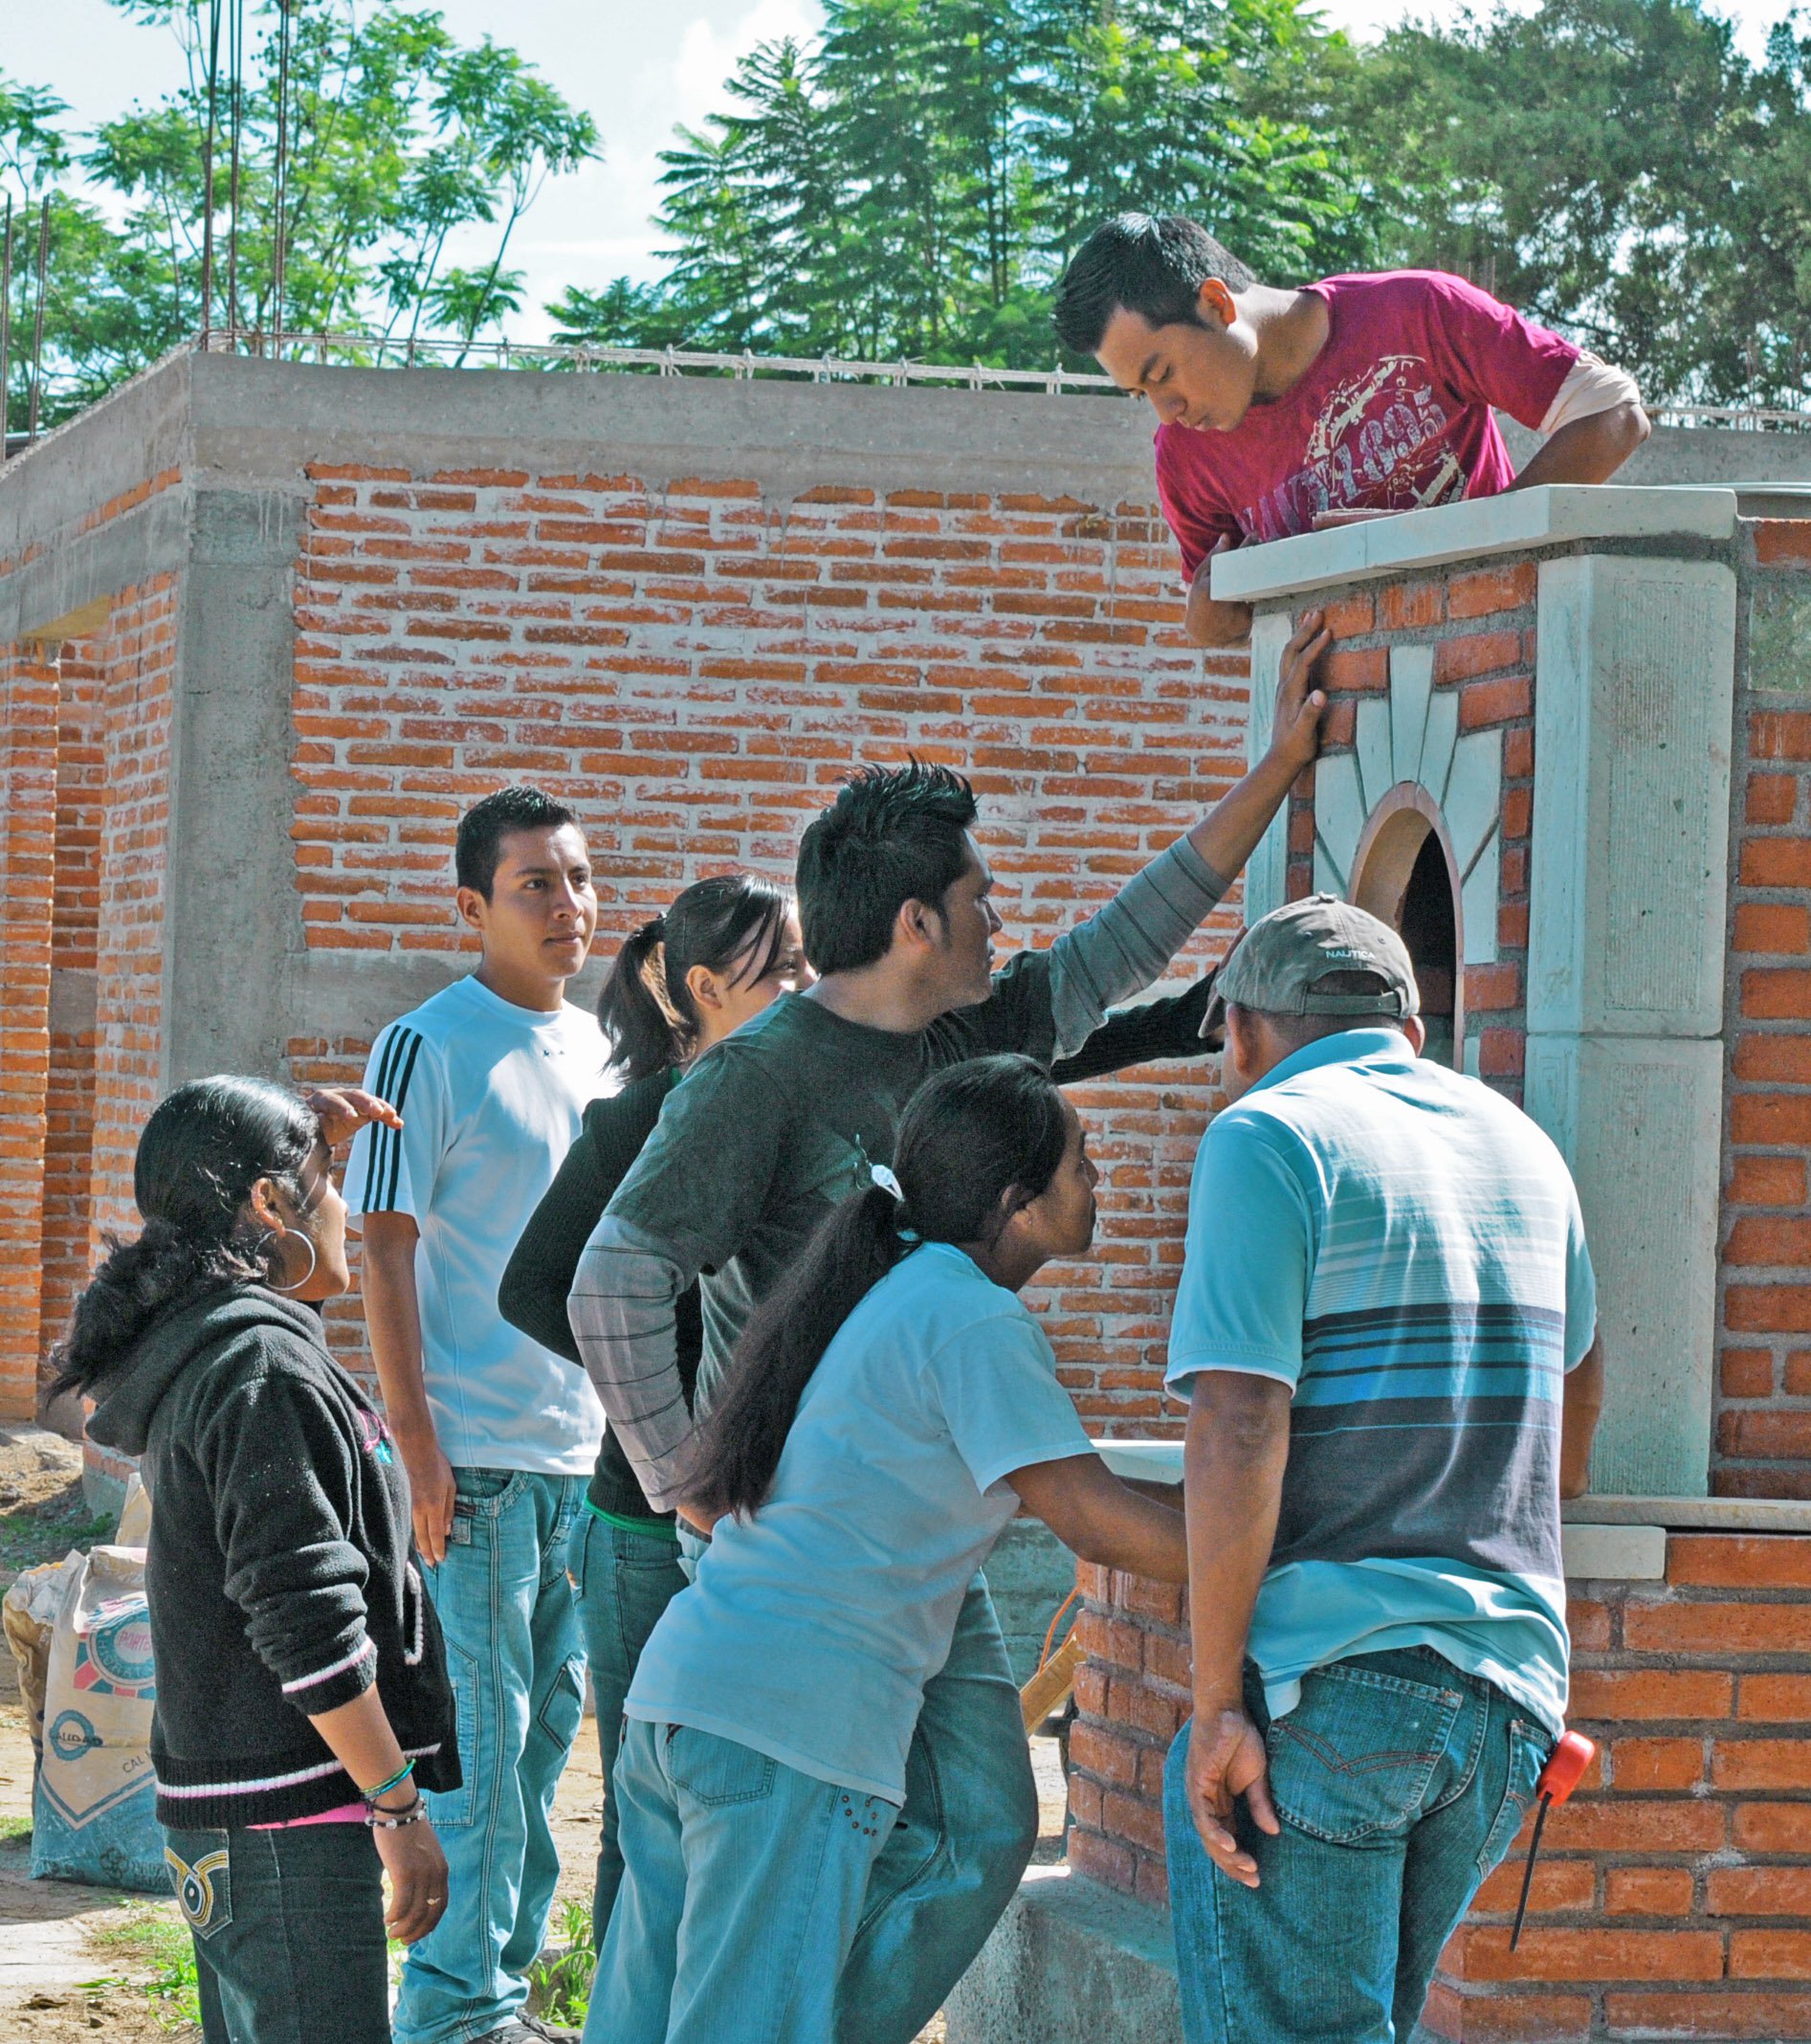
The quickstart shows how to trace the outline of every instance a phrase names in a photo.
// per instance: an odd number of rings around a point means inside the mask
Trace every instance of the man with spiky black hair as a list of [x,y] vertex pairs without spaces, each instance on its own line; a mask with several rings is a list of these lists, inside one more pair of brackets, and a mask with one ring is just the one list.
[[[787,995],[703,1056],[668,1100],[657,1127],[587,1243],[567,1305],[578,1346],[651,1503],[684,1508],[696,1445],[674,1358],[674,1300],[700,1278],[705,1334],[696,1402],[707,1411],[747,1318],[835,1205],[891,1165],[898,1122],[913,1092],[929,1074],[972,1056],[1020,1051],[1049,1065],[1094,1033],[1111,1005],[1153,984],[1223,896],[1315,749],[1325,699],[1312,679],[1329,636],[1311,612],[1286,651],[1270,749],[1219,805],[1097,911],[1045,949],[1021,951],[996,974],[991,870],[975,838],[976,798],[961,774],[921,764],[861,772],[804,833],[796,878],[805,949],[821,976],[808,992]],[[910,2044],[970,1962],[1017,1883],[1036,1836],[1037,1808],[1015,1687],[985,1584],[976,1579],[947,1665],[927,1689],[908,1770],[906,1800],[877,1863],[841,1993],[841,2044]]]

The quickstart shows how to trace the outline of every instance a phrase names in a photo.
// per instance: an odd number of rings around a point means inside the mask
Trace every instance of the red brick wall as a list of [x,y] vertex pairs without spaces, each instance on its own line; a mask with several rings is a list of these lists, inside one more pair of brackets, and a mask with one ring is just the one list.
[[0,1420],[30,1418],[33,1414],[40,1326],[41,1184],[44,1162],[44,1107],[47,1074],[56,737],[55,676],[28,649],[0,650]]
[[116,598],[109,623],[84,651],[104,677],[104,804],[99,846],[98,987],[90,1217],[95,1230],[137,1231],[138,1216],[132,1196],[132,1160],[143,1122],[162,1092],[163,927],[170,804],[171,732],[179,592],[175,576],[163,576]]
[[[1805,1217],[1811,1145],[1811,713],[1783,693],[1758,694],[1738,670],[1734,759],[1736,798],[1732,882],[1719,1367],[1712,1484],[1720,1495],[1811,1498],[1811,1221]],[[1757,522],[1744,574],[1744,594],[1751,597],[1765,586],[1811,597],[1811,522]]]
[[[57,973],[93,975],[96,970],[101,889],[100,844],[106,799],[106,673],[77,647],[69,645],[56,662],[57,678],[55,884],[52,936],[53,966]],[[94,1240],[90,1221],[97,1030],[58,1022],[53,1017],[46,1106],[41,1344],[45,1349],[57,1338],[90,1266]]]
[[[1598,2037],[1800,2040],[1811,2031],[1811,1537],[1672,1534],[1664,1583],[1573,1583],[1569,1614],[1575,1650],[1572,1722],[1600,1743],[1601,1757],[1585,1788],[1549,1819],[1523,1942],[1513,1957],[1507,1945],[1528,1835],[1488,1883],[1449,1948],[1425,2018],[1433,2033],[1475,2044],[1558,2044]],[[1188,1649],[1180,1590],[1084,1566],[1082,1635],[1089,1651],[1071,1744],[1071,1862],[1078,1871],[1154,1903],[1166,1900],[1160,1791],[1163,1754],[1187,1712]]]
[[[1323,670],[1330,700],[1323,748],[1329,753],[1354,749],[1358,700],[1388,691],[1390,648],[1434,645],[1434,690],[1460,693],[1459,733],[1499,728],[1505,734],[1496,960],[1465,967],[1466,1037],[1479,1044],[1479,1074],[1520,1104],[1526,1036],[1526,967],[1529,918],[1529,846],[1534,802],[1534,674],[1535,655],[1535,566],[1524,561],[1512,567],[1328,591],[1298,608],[1324,608],[1336,643]],[[1313,774],[1299,784],[1291,803],[1289,899],[1305,898],[1314,888]]]
[[[1009,938],[1046,944],[1193,821],[1242,770],[1244,660],[1203,657],[1182,641],[1173,548],[1143,505],[1100,515],[1074,501],[831,487],[775,502],[747,481],[680,482],[655,493],[634,478],[319,468],[297,595],[297,857],[310,947],[379,953],[461,947],[450,902],[450,843],[459,809],[507,779],[530,778],[571,799],[587,819],[599,874],[603,944],[626,932],[694,878],[737,863],[788,875],[800,830],[856,764],[917,756],[957,763],[976,778]],[[1157,1374],[1185,1208],[1186,1167],[1204,1119],[1209,1070],[1196,1066],[1094,1089],[1088,1104],[1107,1179],[1097,1255],[1045,1287],[1070,1380],[1092,1418],[1144,1426],[1159,1410]],[[353,1070],[363,1045],[297,1043],[293,1055],[314,1072]],[[1237,926],[1231,905],[1188,954],[1198,966]]]

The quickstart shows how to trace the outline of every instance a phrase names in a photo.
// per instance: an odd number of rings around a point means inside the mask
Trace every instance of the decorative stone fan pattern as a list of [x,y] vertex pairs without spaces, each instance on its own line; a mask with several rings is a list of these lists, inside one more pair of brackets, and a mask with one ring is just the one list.
[[1459,694],[1434,691],[1432,647],[1393,648],[1387,697],[1366,697],[1357,707],[1356,751],[1324,756],[1315,767],[1315,888],[1348,896],[1356,855],[1368,819],[1388,791],[1404,782],[1420,784],[1444,814],[1461,878],[1465,964],[1483,964],[1495,960],[1503,742],[1500,729],[1459,735]]

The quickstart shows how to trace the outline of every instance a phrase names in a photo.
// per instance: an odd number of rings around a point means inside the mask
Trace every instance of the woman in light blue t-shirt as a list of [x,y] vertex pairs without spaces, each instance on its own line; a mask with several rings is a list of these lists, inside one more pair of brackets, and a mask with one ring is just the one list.
[[[1186,1577],[1182,1514],[1120,1483],[1084,1434],[1039,1325],[1016,1295],[1049,1258],[1081,1255],[1093,1237],[1095,1174],[1075,1112],[1031,1059],[999,1055],[957,1065],[927,1081],[903,1116],[894,1168],[829,1215],[799,1262],[750,1322],[705,1433],[690,1510],[715,1525],[695,1584],[671,1603],[646,1646],[627,1701],[624,1742],[612,1782],[627,1872],[599,1965],[586,2044],[816,2044],[862,2033],[858,2011],[837,2011],[837,1978],[862,1919],[868,1877],[904,1798],[906,1760],[926,1685],[943,1665],[974,1572],[1022,1502],[1085,1559],[1178,1583]],[[948,1986],[954,1986],[1022,1870],[1023,1858],[969,1901],[977,1921],[951,1926]]]

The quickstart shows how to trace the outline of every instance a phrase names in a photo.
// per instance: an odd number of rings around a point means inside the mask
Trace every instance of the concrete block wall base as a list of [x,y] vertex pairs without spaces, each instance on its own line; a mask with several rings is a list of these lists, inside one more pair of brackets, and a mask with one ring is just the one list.
[[[1138,2044],[1183,2044],[1173,1938],[1167,1915],[1059,1866],[1031,1868],[986,1945],[950,1998],[946,2011],[946,2044],[1103,2044],[1117,2038],[1137,2039]],[[1430,2033],[1419,2028],[1409,2044],[1439,2044]]]
[[947,2044],[1099,2044],[1109,2038],[1137,2038],[1139,2044],[1182,2044],[1181,2013],[1173,1943],[1166,1915],[1058,1866],[1032,1868],[983,1949],[953,1994],[946,2008]]

